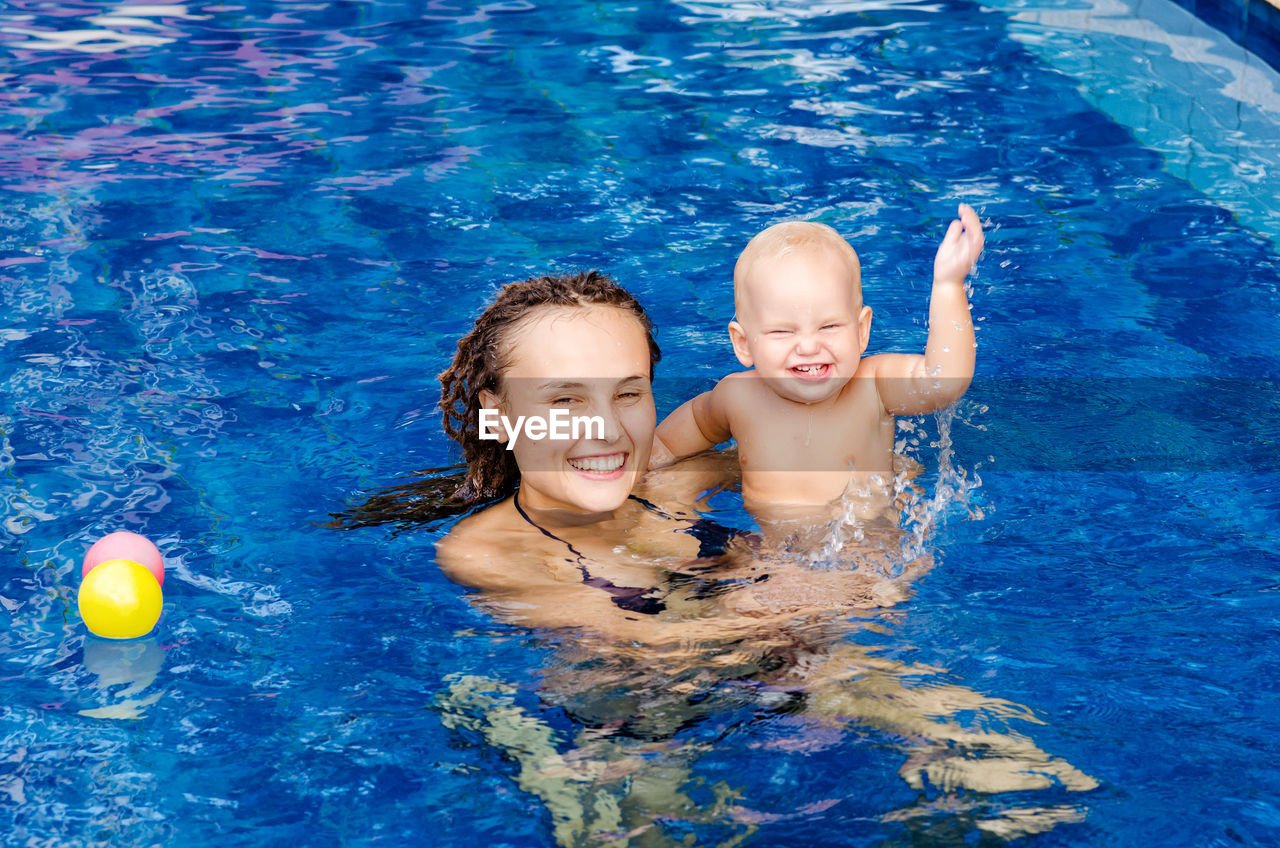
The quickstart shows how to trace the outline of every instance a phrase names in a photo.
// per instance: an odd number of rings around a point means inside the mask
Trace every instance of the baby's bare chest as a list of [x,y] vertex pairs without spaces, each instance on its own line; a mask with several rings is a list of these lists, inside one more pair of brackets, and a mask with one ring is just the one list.
[[840,403],[828,406],[805,406],[764,397],[733,422],[733,434],[738,443],[739,456],[744,472],[767,471],[884,471],[890,469],[894,431],[894,417],[883,413],[873,388],[869,386]]

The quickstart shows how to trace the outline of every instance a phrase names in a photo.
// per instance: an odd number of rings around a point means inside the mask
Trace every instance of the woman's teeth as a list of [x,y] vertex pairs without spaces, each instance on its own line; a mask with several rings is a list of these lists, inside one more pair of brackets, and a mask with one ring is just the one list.
[[624,466],[626,454],[619,453],[610,455],[568,459],[569,464],[577,470],[604,473],[615,471]]

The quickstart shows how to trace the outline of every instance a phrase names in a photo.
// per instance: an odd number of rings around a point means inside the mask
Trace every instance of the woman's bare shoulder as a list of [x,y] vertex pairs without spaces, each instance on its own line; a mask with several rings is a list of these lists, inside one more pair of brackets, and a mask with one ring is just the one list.
[[510,588],[519,578],[513,572],[522,570],[522,563],[529,561],[526,557],[511,556],[521,547],[519,538],[525,535],[508,500],[461,520],[436,545],[436,562],[444,574],[455,583],[479,589],[501,590]]
[[462,519],[442,538],[436,543],[437,559],[474,559],[496,553],[501,537],[509,531],[511,522],[503,513],[506,501]]

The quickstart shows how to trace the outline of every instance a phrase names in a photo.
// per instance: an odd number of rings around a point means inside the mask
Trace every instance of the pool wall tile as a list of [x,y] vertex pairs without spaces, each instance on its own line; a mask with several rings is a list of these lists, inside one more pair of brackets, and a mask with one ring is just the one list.
[[1247,17],[1246,8],[1250,0],[1195,0],[1195,13],[1203,20],[1226,34],[1230,38],[1238,43],[1242,43],[1246,33],[1246,25]]
[[1243,41],[1244,46],[1274,67],[1280,70],[1280,4],[1273,0],[1246,0],[1247,17],[1245,37]]
[[1217,29],[1261,58],[1274,68],[1280,71],[1280,0],[1173,0],[1180,6],[1190,11],[1202,20]]

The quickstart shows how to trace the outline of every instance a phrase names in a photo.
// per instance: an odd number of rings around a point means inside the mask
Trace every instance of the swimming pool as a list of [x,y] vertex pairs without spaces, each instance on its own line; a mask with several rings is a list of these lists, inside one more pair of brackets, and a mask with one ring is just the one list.
[[[0,443],[4,506],[0,822],[10,844],[622,844],[974,844],[1023,831],[1034,846],[1271,844],[1280,822],[1276,695],[1280,493],[1276,412],[1280,126],[1276,77],[1153,0],[1137,8],[1075,2],[624,3],[288,2],[122,8],[100,3],[9,2],[0,7],[1,128]],[[472,607],[432,564],[434,533],[336,532],[315,525],[359,491],[452,457],[437,425],[435,374],[496,284],[545,270],[602,267],[639,295],[661,329],[660,413],[732,366],[724,335],[732,262],[748,235],[786,215],[831,222],[860,250],[876,351],[922,345],[930,257],[957,200],[973,203],[991,224],[973,296],[980,346],[976,384],[952,420],[923,420],[902,435],[937,503],[925,542],[936,563],[904,605],[840,622],[823,644],[856,675],[802,712],[775,689],[693,666],[606,665],[608,686],[559,638],[505,627]],[[151,534],[170,558],[165,613],[154,637],[118,645],[86,637],[74,608],[79,558],[94,537],[121,526]],[[1073,767],[1091,779],[982,790],[946,770],[1028,752],[1032,772]],[[912,701],[911,721],[874,721],[875,707]],[[930,735],[943,722],[984,738],[983,746]],[[720,522],[748,524],[729,495],[715,499]]]

